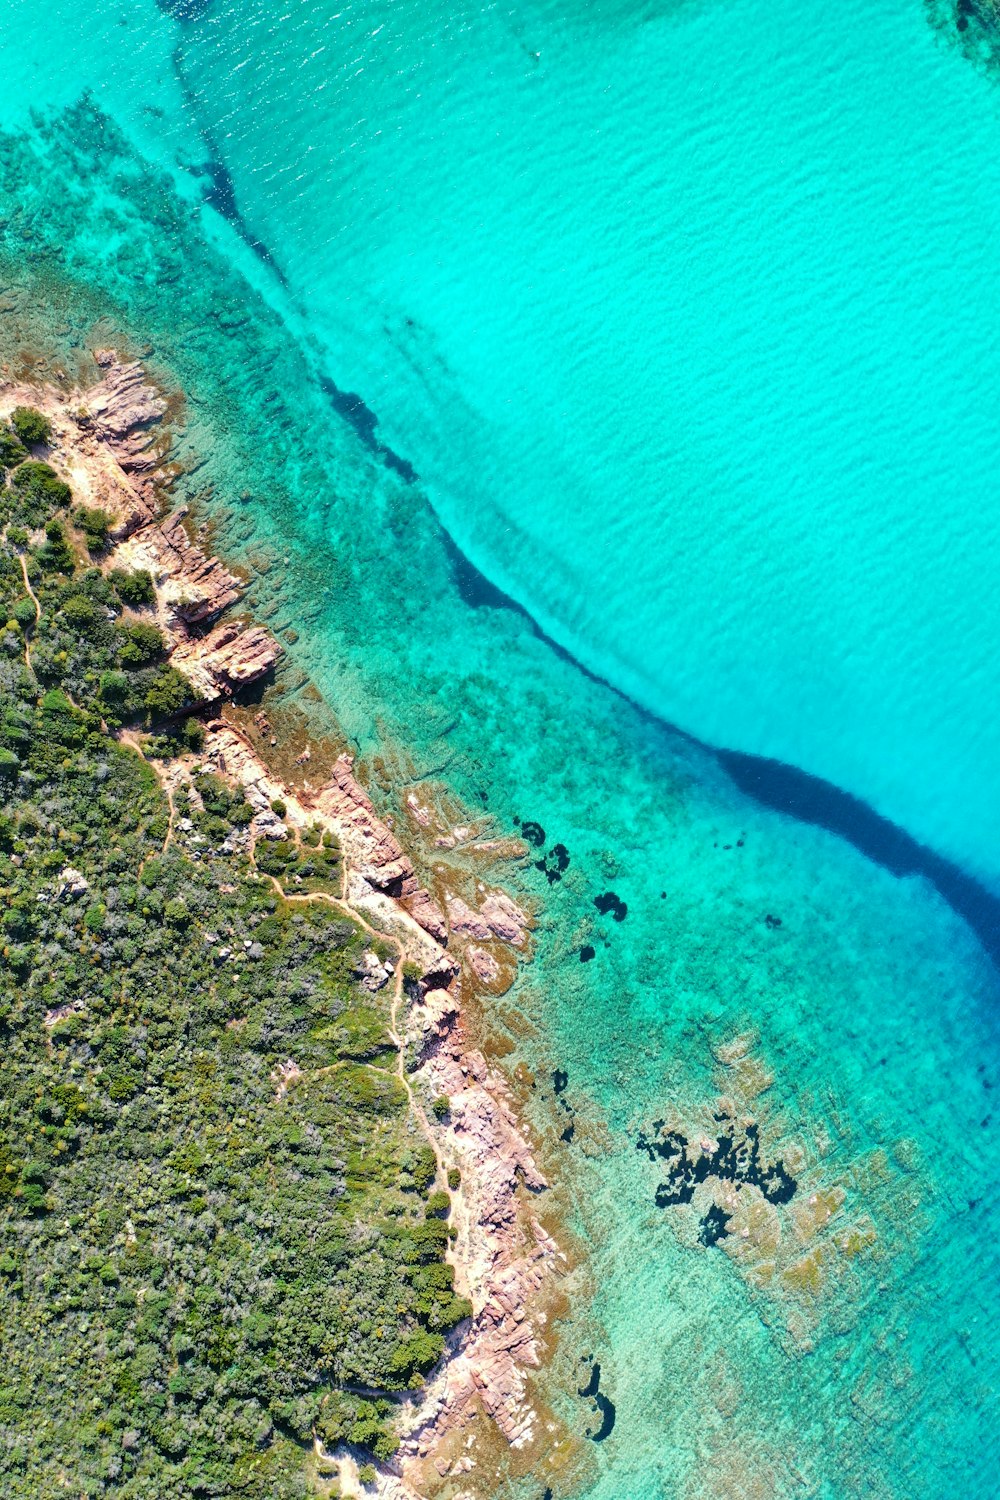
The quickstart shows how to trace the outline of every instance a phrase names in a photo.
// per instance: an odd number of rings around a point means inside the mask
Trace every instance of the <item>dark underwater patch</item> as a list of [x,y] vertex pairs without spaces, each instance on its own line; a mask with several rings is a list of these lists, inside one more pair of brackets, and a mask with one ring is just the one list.
[[463,602],[473,609],[486,608],[507,608],[530,620],[530,616],[515,600],[495,586],[460,550],[443,527],[441,533],[446,555],[450,565],[453,581]]
[[708,1248],[715,1245],[727,1234],[730,1218],[720,1206],[713,1204],[702,1219],[699,1231],[699,1241]]
[[596,1443],[603,1442],[613,1430],[616,1419],[616,1407],[609,1397],[600,1390],[601,1378],[601,1364],[584,1356],[583,1362],[591,1365],[588,1380],[584,1386],[578,1388],[578,1395],[583,1399],[590,1400],[601,1420],[597,1429],[587,1429],[585,1435]]
[[570,864],[569,852],[564,844],[558,842],[542,859],[535,861],[535,868],[544,873],[550,885],[557,883],[561,880],[563,874]]
[[726,750],[716,750],[715,757],[739,789],[760,804],[843,837],[868,858],[897,876],[924,875],[958,914],[963,917],[976,934],[995,966],[1000,970],[1000,899],[956,866],[921,843],[859,799],[821,779],[782,762]]
[[990,71],[1000,68],[1000,13],[991,0],[926,0],[926,12],[931,25],[944,39],[954,41],[968,59]]
[[196,20],[206,13],[213,0],[155,0],[160,11],[174,19],[183,22],[188,22]]
[[651,1161],[659,1160],[667,1164],[667,1179],[656,1187],[655,1205],[664,1208],[692,1202],[696,1186],[713,1177],[732,1184],[744,1184],[758,1187],[766,1200],[776,1205],[788,1203],[796,1192],[797,1184],[780,1159],[772,1163],[762,1162],[760,1156],[759,1127],[752,1122],[742,1130],[734,1119],[722,1115],[719,1119],[730,1126],[728,1133],[720,1134],[714,1152],[704,1152],[699,1148],[692,1153],[690,1140],[677,1131],[664,1129],[664,1121],[654,1121],[651,1134],[641,1133],[636,1141],[636,1149],[645,1151]]
[[595,956],[595,948],[589,944],[583,946],[580,951],[580,962],[585,963],[592,961]]
[[628,906],[612,891],[608,891],[594,898],[594,905],[602,915],[611,915],[614,921],[619,922],[624,921],[628,913]]
[[408,483],[414,483],[418,476],[412,464],[378,439],[377,433],[379,418],[358,393],[342,390],[330,376],[322,375],[320,379],[321,388],[328,398],[334,411],[350,425],[366,449],[371,453],[381,458],[385,466],[397,473]]

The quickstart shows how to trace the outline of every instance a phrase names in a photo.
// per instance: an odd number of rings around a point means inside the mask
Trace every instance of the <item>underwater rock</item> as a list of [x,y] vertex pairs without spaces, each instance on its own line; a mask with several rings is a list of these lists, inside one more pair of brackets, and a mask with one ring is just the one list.
[[526,913],[503,891],[491,891],[484,898],[478,913],[460,897],[448,895],[446,901],[451,931],[458,935],[474,938],[481,942],[495,938],[517,947],[524,946],[529,919]]
[[466,947],[465,955],[476,977],[485,984],[491,984],[500,978],[502,971],[501,966],[495,957],[485,949],[471,943]]
[[627,904],[620,899],[614,892],[608,891],[594,898],[594,905],[602,915],[611,915],[614,921],[619,923],[625,920],[628,912]]
[[585,1386],[578,1389],[578,1395],[582,1398],[590,1400],[601,1420],[596,1430],[587,1429],[585,1436],[596,1443],[603,1442],[613,1430],[616,1419],[616,1406],[600,1389],[601,1379],[601,1364],[592,1360],[589,1378]]
[[668,1164],[667,1182],[660,1183],[655,1192],[656,1205],[662,1208],[691,1202],[697,1185],[713,1177],[732,1185],[743,1184],[757,1187],[771,1204],[785,1204],[794,1196],[797,1184],[780,1159],[770,1165],[760,1161],[758,1125],[750,1123],[741,1131],[736,1122],[731,1119],[732,1132],[720,1135],[717,1143],[701,1141],[692,1149],[691,1142],[677,1130],[664,1130],[662,1121],[654,1122],[651,1135],[639,1134],[635,1148],[646,1152],[651,1161],[660,1160]]
[[701,1221],[699,1232],[699,1242],[707,1247],[717,1244],[728,1232],[730,1217],[722,1208],[713,1203]]
[[536,848],[540,848],[544,845],[546,838],[545,830],[537,821],[527,820],[520,824],[522,838]]
[[569,867],[570,861],[569,853],[565,845],[558,842],[543,858],[535,862],[535,867],[544,873],[550,885],[560,881],[565,870]]

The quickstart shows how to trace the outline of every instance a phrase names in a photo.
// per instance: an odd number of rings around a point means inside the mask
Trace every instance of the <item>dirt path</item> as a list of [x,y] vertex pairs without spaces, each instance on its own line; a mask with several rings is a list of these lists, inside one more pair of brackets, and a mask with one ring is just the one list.
[[[433,1150],[439,1173],[446,1181],[449,1163],[443,1156],[426,1114],[414,1091],[406,1068],[405,1039],[399,1028],[400,1009],[404,1002],[404,988],[403,965],[406,954],[405,945],[399,937],[375,929],[346,899],[346,866],[342,875],[341,896],[337,897],[325,892],[287,893],[276,876],[268,876],[277,892],[284,901],[306,903],[317,901],[324,902],[340,911],[372,937],[393,944],[397,953],[389,1018],[388,1033],[397,1050],[397,1063],[395,1072],[407,1095],[409,1105],[429,1146]],[[257,861],[250,855],[255,867]]]
[[[168,825],[161,849],[157,853],[157,857],[163,857],[173,839],[176,817],[176,809],[172,786],[155,761],[147,761],[153,770],[168,802]],[[135,730],[123,729],[118,732],[117,737],[120,743],[124,744],[145,760],[140,739]],[[139,868],[140,878],[149,859],[154,856],[151,852],[145,856]]]
[[[28,575],[25,556],[21,554],[19,558],[23,581],[26,590],[34,605],[35,611],[35,622],[36,628],[40,620],[41,614],[40,603],[31,586]],[[24,652],[26,665],[29,671],[34,675],[30,654],[30,643],[26,632]]]

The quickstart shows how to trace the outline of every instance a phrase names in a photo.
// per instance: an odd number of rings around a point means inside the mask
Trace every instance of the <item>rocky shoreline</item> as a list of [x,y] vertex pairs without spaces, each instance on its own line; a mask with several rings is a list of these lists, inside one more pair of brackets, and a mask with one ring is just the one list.
[[[71,484],[78,500],[110,514],[113,565],[147,570],[154,580],[156,619],[169,644],[169,658],[205,699],[205,744],[195,758],[241,786],[254,811],[252,838],[276,838],[317,823],[334,835],[342,849],[345,908],[396,943],[399,956],[397,1041],[410,1062],[408,1086],[422,1125],[435,1147],[442,1174],[461,1175],[451,1220],[458,1232],[451,1252],[458,1288],[473,1304],[473,1317],[456,1332],[441,1368],[401,1410],[402,1445],[395,1459],[379,1473],[378,1492],[401,1499],[429,1494],[448,1477],[470,1487],[449,1493],[474,1493],[477,1421],[484,1414],[513,1449],[530,1449],[544,1426],[529,1389],[529,1374],[541,1364],[548,1300],[566,1258],[538,1219],[536,1198],[547,1189],[505,1083],[476,1046],[463,1011],[463,987],[493,984],[528,952],[529,917],[506,892],[477,882],[475,903],[468,889],[433,894],[421,883],[413,862],[354,775],[352,756],[341,753],[320,779],[307,749],[299,759],[303,779],[278,775],[252,733],[224,711],[237,691],[267,679],[281,659],[282,646],[265,627],[232,616],[246,584],[193,538],[185,508],[166,512],[171,481],[169,403],[148,379],[142,365],[98,349],[99,382],[71,400],[50,388],[22,385],[1,388],[5,404],[30,404],[44,410],[54,427],[50,458]],[[439,829],[438,847],[453,847],[469,839],[470,828]],[[447,1096],[445,1120],[432,1119],[418,1100]],[[408,810],[418,828],[431,818],[410,793]],[[264,713],[256,721],[257,738],[275,743]],[[350,1485],[357,1466],[346,1454],[341,1477]],[[271,808],[279,798],[286,808],[280,821]],[[499,846],[480,843],[486,856]]]

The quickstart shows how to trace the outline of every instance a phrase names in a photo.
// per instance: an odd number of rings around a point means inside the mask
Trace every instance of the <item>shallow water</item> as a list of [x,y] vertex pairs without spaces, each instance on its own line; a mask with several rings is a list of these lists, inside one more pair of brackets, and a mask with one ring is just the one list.
[[[316,11],[214,6],[183,28],[150,6],[62,4],[21,38],[25,90],[2,101],[3,342],[42,322],[68,362],[98,313],[142,342],[189,393],[190,446],[212,457],[188,482],[217,514],[224,542],[255,569],[254,604],[276,629],[297,631],[285,684],[307,669],[363,754],[394,744],[505,828],[533,818],[570,856],[558,883],[529,867],[523,885],[543,903],[536,959],[493,1016],[537,1075],[532,1111],[588,1257],[596,1293],[567,1324],[548,1389],[563,1420],[581,1435],[597,1425],[580,1356],[596,1354],[616,1426],[591,1452],[590,1495],[993,1496],[997,1471],[997,1021],[997,977],[968,929],[920,878],[896,878],[835,837],[745,800],[711,756],[582,673],[454,559],[438,516],[474,563],[600,674],[706,739],[778,755],[861,795],[971,870],[993,879],[991,526],[996,94],[908,5],[878,17],[802,19],[746,4],[470,15],[404,7],[343,12],[318,53]],[[796,1197],[775,1209],[773,1253],[744,1258],[738,1222],[725,1248],[698,1243],[707,1204],[655,1207],[667,1166],[635,1148],[658,1119],[715,1138],[720,1093],[760,1125],[761,1159],[796,1161]],[[413,485],[374,448],[380,439],[423,476]],[[208,184],[238,224],[196,207]],[[607,891],[628,905],[622,922],[593,905]],[[28,100],[55,112],[25,131]],[[226,176],[185,170],[225,158]],[[69,108],[86,82],[96,103]]]

